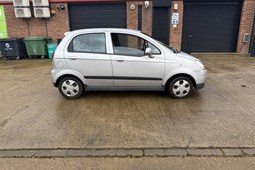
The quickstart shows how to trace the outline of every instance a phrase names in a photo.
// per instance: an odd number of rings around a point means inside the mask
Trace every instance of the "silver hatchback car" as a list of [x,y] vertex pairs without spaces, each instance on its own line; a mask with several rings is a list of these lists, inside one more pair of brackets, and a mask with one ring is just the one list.
[[207,73],[201,61],[183,52],[178,51],[165,45],[149,36],[144,34],[140,31],[127,29],[101,29],[86,29],[69,32],[65,34],[65,36],[54,53],[53,60],[53,67],[51,73],[52,81],[55,87],[58,87],[59,91],[64,98],[71,99],[79,98],[84,91],[97,90],[119,90],[124,91],[128,90],[165,91],[170,94],[173,98],[183,98],[187,97],[195,90],[203,88],[205,84]]

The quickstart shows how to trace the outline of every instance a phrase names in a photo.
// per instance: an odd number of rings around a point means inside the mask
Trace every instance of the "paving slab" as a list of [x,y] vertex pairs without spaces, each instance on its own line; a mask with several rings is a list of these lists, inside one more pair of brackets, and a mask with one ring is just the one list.
[[221,149],[210,148],[206,149],[202,148],[204,149],[196,148],[190,148],[192,149],[187,149],[188,155],[191,156],[201,156],[199,155],[206,156],[221,156],[224,154],[219,150]]
[[166,149],[165,153],[166,151],[166,156],[187,156],[187,150],[185,149]]
[[94,150],[80,149],[79,150],[75,149],[71,149],[67,151],[66,156],[71,157],[80,157],[93,156],[95,151]]
[[255,149],[242,149],[243,153],[246,155],[251,156],[255,156]]
[[38,151],[34,150],[6,150],[8,151],[3,150],[1,151],[0,152],[0,157],[14,157],[12,158],[18,157],[16,158],[21,157],[33,157],[36,153]]
[[37,150],[35,154],[34,153],[34,157],[65,157],[67,152],[67,150],[59,149],[53,150],[48,149],[44,150]]
[[131,157],[143,156],[143,154],[142,150],[134,149],[127,150],[125,149],[121,149],[117,150],[116,156],[122,157],[133,156]]
[[144,152],[145,156],[165,156],[166,154],[164,149],[156,148],[154,149],[145,149]]
[[241,156],[242,154],[241,149],[222,149],[222,151],[223,151],[225,156]]

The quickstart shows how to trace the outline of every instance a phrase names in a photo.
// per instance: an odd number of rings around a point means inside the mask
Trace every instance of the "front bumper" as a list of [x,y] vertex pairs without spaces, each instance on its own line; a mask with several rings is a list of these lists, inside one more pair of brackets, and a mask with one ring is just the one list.
[[56,83],[52,83],[54,87],[58,87]]
[[201,83],[203,84],[197,84],[196,86],[196,90],[198,90],[204,88],[205,84],[206,83]]
[[204,88],[207,76],[207,70],[198,70],[200,71],[196,71],[197,76],[196,83],[196,90],[198,90]]

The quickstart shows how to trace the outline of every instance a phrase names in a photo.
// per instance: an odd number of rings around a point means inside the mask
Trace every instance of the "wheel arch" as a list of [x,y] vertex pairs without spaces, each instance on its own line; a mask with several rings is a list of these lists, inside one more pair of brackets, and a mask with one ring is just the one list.
[[176,74],[172,76],[166,81],[165,86],[165,90],[167,90],[169,85],[171,82],[172,81],[176,78],[179,77],[186,77],[190,79],[194,88],[196,89],[196,82],[194,78],[190,75],[185,73],[178,73],[180,74]]
[[59,77],[58,78],[55,84],[56,87],[58,87],[61,80],[66,77],[73,77],[79,80],[81,83],[83,87],[84,88],[85,88],[85,84],[84,83],[79,77],[72,74],[65,74]]
[[76,78],[84,85],[88,84],[87,83],[86,79],[78,72],[74,70],[67,69],[59,70],[56,69],[51,71],[51,75],[52,81],[55,87],[58,87],[59,85],[60,80],[65,77],[69,77],[67,76]]

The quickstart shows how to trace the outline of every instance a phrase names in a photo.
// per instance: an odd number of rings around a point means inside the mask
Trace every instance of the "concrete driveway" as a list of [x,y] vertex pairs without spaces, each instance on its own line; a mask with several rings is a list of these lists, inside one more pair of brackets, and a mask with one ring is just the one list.
[[201,55],[195,55],[202,60],[208,70],[208,78],[205,88],[195,93],[189,98],[182,100],[175,100],[160,92],[88,92],[81,98],[77,100],[67,100],[60,96],[57,89],[52,86],[50,78],[51,61],[47,60],[0,61],[0,149],[59,148],[112,148],[179,147],[255,147],[255,104],[255,59],[246,56],[230,55]]

